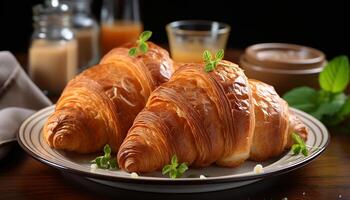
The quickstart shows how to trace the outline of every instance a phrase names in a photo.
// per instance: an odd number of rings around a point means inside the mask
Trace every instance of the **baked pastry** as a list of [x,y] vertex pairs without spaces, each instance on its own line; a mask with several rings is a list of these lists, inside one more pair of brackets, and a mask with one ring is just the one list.
[[81,153],[88,153],[101,151],[105,144],[109,144],[114,151],[117,151],[134,119],[144,106],[151,92],[159,85],[169,79],[173,72],[172,62],[167,51],[148,41],[148,52],[134,57],[128,55],[129,48],[136,45],[135,43],[127,44],[122,47],[114,49],[104,56],[99,64],[84,71],[68,83],[57,103],[55,111],[48,119],[44,127],[44,138],[51,147]]
[[[176,71],[170,80],[159,87],[152,93],[144,109],[137,116],[118,152],[118,163],[121,168],[129,172],[150,172],[159,170],[165,165],[169,163],[172,156],[176,155],[180,162],[186,162],[189,166],[204,167],[215,163],[220,166],[233,167],[237,166],[250,158],[256,160],[264,160],[281,154],[285,148],[289,148],[292,143],[289,138],[292,132],[297,131],[305,140],[307,135],[306,127],[289,110],[287,103],[278,96],[273,87],[255,80],[248,80],[241,69],[233,63],[226,61],[220,61],[214,70],[210,72],[204,71],[204,64],[185,64]],[[271,141],[270,145],[266,144]]]
[[303,123],[300,121],[290,109],[286,101],[280,98],[273,87],[260,81],[250,79],[249,84],[252,91],[255,114],[255,125],[253,139],[250,154],[250,159],[258,161],[263,161],[280,155],[293,144],[291,133],[295,132],[299,134],[305,141],[307,137],[307,130]]

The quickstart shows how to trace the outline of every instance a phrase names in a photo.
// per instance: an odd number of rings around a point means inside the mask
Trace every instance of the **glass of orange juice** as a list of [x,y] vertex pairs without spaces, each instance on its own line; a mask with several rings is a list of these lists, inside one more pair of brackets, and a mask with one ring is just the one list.
[[208,50],[214,53],[221,49],[225,49],[225,48],[230,31],[230,25],[220,22],[213,21],[191,20],[183,20],[181,21],[177,21],[170,23],[166,27],[170,49],[172,57],[176,62],[202,62],[202,55],[204,50]]
[[103,0],[102,8],[101,13],[101,43],[102,53],[105,54],[109,52],[110,50],[123,44],[129,42],[135,41],[143,30],[143,26],[140,17],[139,4],[139,0]]

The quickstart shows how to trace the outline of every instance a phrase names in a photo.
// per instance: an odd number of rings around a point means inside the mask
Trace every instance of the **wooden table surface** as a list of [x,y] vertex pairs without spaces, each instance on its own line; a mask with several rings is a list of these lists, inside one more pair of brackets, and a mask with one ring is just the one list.
[[[350,131],[347,133],[342,133],[335,128],[331,133],[331,141],[329,146],[325,152],[318,158],[306,166],[294,171],[280,176],[272,177],[250,185],[228,190],[198,194],[160,194],[139,192],[112,188],[99,185],[70,174],[63,173],[36,160],[28,155],[15,143],[9,155],[0,161],[0,199],[12,200],[15,199],[42,199],[46,200],[63,199],[67,200],[92,199],[198,199],[202,200],[207,199],[253,199],[280,200],[284,198],[291,200],[318,199],[316,200],[346,199],[350,199]],[[229,51],[227,54],[231,60],[236,60],[240,52]]]

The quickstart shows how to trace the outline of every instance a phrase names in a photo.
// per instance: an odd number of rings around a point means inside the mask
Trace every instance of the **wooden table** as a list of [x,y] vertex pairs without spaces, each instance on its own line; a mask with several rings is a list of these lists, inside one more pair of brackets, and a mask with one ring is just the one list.
[[[34,159],[28,155],[15,143],[13,150],[6,158],[0,161],[0,199],[12,200],[17,199],[41,199],[46,200],[63,199],[67,200],[72,199],[76,200],[83,199],[182,199],[198,199],[202,200],[209,199],[264,199],[268,200],[273,199],[280,200],[286,197],[290,200],[294,200],[315,199],[319,200],[342,199],[350,199],[350,131],[347,133],[341,133],[336,129],[331,131],[331,142],[327,150],[318,158],[306,166],[290,173],[283,175],[265,179],[257,183],[230,190],[198,194],[159,194],[139,192],[112,188],[99,185],[69,174],[65,174]],[[229,51],[226,56],[235,60],[238,58],[239,52],[233,51]]]

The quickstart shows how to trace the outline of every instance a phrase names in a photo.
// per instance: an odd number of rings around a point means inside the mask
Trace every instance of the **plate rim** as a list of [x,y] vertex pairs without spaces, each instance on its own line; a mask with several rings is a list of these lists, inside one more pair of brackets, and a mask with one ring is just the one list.
[[[16,136],[18,142],[22,149],[32,157],[37,160],[45,164],[57,169],[67,172],[86,177],[110,181],[114,181],[131,183],[136,184],[151,184],[174,185],[192,185],[213,184],[233,182],[247,181],[257,179],[261,179],[275,176],[287,173],[294,170],[298,169],[308,164],[316,158],[320,156],[328,147],[331,139],[331,136],[328,130],[323,123],[318,120],[309,114],[295,108],[291,108],[292,111],[305,117],[310,119],[315,122],[324,130],[327,137],[326,143],[313,154],[300,161],[294,163],[289,166],[276,170],[272,171],[268,171],[261,174],[255,174],[247,176],[229,177],[209,177],[205,179],[193,178],[185,178],[173,179],[167,178],[151,179],[137,178],[118,176],[111,176],[104,174],[100,174],[91,172],[87,172],[71,168],[55,162],[45,158],[28,149],[21,139],[20,135],[23,133],[25,126],[30,120],[55,107],[55,105],[51,105],[40,110],[36,112],[30,116],[22,123],[18,132]],[[157,176],[152,178],[158,178]]]

